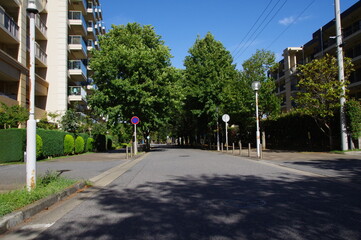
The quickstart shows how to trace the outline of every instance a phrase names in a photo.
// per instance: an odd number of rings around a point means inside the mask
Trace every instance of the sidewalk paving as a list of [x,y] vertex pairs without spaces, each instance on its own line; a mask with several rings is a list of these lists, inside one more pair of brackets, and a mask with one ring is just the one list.
[[[88,153],[77,155],[56,158],[44,161],[37,162],[36,166],[37,168],[37,176],[45,174],[48,171],[63,171],[62,175],[77,180],[87,180],[104,172],[109,169],[126,161],[126,153],[122,150],[118,150],[105,153]],[[16,189],[20,189],[26,185],[26,164],[0,165],[0,192],[3,192]]]
[[[285,167],[312,173],[325,177],[329,177],[333,179],[361,185],[361,152],[357,151],[352,152],[348,152],[345,154],[340,154],[324,152],[302,152],[292,151],[270,150],[263,150],[263,158],[259,161],[261,161]],[[256,149],[251,149],[251,159],[257,160],[256,155]],[[242,157],[248,157],[248,150],[242,150]],[[239,155],[239,150],[235,150],[235,155]]]

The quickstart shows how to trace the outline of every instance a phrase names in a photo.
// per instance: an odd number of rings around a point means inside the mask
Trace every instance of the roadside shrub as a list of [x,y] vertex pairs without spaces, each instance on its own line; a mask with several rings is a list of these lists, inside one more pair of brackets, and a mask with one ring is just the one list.
[[78,136],[81,136],[83,138],[84,142],[84,151],[82,152],[86,152],[87,150],[86,146],[87,140],[89,137],[90,136],[86,133],[79,133]]
[[36,159],[39,159],[43,156],[42,152],[43,154],[43,141],[41,137],[37,134],[36,137]]
[[2,129],[4,130],[0,130],[0,163],[9,162],[23,161],[24,159],[24,154],[26,143],[26,129]]
[[101,134],[99,134],[94,136],[95,142],[95,150],[98,152],[105,152],[106,150],[106,136]]
[[72,135],[68,134],[66,134],[64,138],[64,154],[66,155],[73,154],[74,150],[74,137]]
[[94,147],[95,140],[93,138],[89,137],[86,142],[86,151],[89,152],[93,152],[94,150],[95,145]]
[[54,130],[49,130],[37,129],[37,134],[42,137],[43,143],[43,156],[45,157],[49,157],[60,156],[64,155],[64,138],[66,134],[66,132]]
[[84,145],[85,145],[83,137],[79,136],[77,138],[76,136],[75,143],[75,153],[78,154],[84,152]]
[[113,141],[111,137],[112,136],[108,136],[106,137],[107,139],[107,146],[106,150],[112,150],[113,148]]

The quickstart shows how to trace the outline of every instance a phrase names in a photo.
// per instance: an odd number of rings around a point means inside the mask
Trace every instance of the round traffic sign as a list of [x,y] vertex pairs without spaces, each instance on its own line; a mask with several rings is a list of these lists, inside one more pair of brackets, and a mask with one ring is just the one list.
[[139,123],[140,121],[140,120],[137,116],[133,116],[131,119],[131,123],[135,125]]
[[228,114],[225,114],[222,116],[222,120],[227,123],[230,119],[230,116]]

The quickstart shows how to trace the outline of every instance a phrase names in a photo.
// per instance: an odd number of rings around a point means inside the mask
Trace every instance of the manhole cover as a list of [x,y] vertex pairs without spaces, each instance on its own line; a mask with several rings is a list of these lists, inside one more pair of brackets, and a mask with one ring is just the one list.
[[190,157],[190,155],[181,155],[178,157]]

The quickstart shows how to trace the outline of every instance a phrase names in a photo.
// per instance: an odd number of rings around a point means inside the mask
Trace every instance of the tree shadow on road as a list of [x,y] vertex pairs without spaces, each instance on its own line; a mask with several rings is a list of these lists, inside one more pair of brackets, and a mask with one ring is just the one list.
[[[149,182],[131,189],[120,189],[115,185],[101,190],[93,197],[95,201],[88,201],[79,206],[81,214],[76,215],[75,211],[69,213],[65,218],[43,233],[38,239],[169,239],[199,240],[208,239],[319,239],[361,239],[361,193],[343,184],[337,184],[323,179],[303,177],[296,178],[284,175],[282,179],[269,179],[253,176],[229,175],[225,176],[215,175],[206,175],[199,177],[190,176],[175,178],[171,181],[165,182]],[[99,206],[101,211],[91,211]]]

